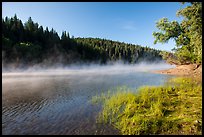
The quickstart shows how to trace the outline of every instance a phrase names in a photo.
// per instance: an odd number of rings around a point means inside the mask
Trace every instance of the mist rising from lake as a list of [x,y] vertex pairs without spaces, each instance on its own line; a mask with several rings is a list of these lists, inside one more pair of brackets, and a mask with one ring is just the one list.
[[88,65],[71,65],[64,67],[56,67],[48,69],[37,67],[33,67],[25,70],[20,69],[2,72],[2,133],[5,134],[77,134],[119,134],[118,131],[108,125],[103,125],[96,122],[96,117],[101,110],[101,106],[93,105],[90,101],[93,96],[98,95],[112,89],[113,93],[116,87],[121,86],[126,86],[135,89],[144,85],[162,85],[170,76],[150,73],[150,71],[175,67],[170,65],[162,63],[158,64],[151,64],[143,63],[135,65],[128,65],[117,63],[119,64],[101,66],[96,64]]

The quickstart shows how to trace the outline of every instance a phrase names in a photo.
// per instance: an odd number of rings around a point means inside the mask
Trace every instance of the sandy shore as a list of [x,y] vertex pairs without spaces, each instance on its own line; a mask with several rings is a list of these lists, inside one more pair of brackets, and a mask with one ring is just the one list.
[[202,80],[202,65],[199,65],[199,66],[195,64],[191,64],[189,65],[179,65],[174,68],[169,69],[165,70],[161,70],[153,71],[153,73],[166,74],[170,75],[183,76],[192,76],[197,78],[201,78]]

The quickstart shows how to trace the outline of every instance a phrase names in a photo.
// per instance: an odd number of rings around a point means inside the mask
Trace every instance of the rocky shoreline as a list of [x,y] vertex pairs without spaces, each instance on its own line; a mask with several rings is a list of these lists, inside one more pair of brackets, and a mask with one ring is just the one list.
[[201,79],[202,81],[202,65],[192,64],[188,64],[190,65],[178,65],[174,68],[169,69],[165,70],[159,70],[153,71],[153,73],[166,74],[170,75],[183,76],[189,76],[193,77],[197,79]]

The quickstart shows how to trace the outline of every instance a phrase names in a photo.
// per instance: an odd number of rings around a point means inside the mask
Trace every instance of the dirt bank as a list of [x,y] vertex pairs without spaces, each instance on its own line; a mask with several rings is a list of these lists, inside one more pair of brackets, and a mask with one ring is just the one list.
[[154,73],[165,74],[171,75],[182,76],[190,76],[198,78],[202,80],[202,65],[190,64],[188,65],[178,65],[174,68],[169,69],[165,70],[161,70],[153,71]]

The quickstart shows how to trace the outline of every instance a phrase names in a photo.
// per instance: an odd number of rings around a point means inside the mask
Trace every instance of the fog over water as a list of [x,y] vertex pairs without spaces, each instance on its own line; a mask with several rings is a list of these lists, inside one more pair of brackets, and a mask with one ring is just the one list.
[[144,63],[134,64],[128,64],[116,63],[109,65],[90,64],[86,64],[78,65],[74,64],[66,66],[56,66],[48,68],[43,67],[39,66],[35,66],[24,69],[18,69],[20,68],[12,69],[8,69],[3,68],[2,71],[2,76],[17,75],[84,75],[89,74],[93,75],[102,74],[107,74],[111,75],[121,73],[143,72],[150,72],[155,70],[159,70],[172,68],[176,66],[168,64],[167,64],[163,62],[159,63],[148,63],[142,62]]
[[93,96],[105,93],[109,90],[113,90],[117,87],[124,86],[134,89],[144,85],[161,85],[171,76],[159,74],[149,73],[154,70],[168,69],[174,67],[168,64],[162,63],[157,63],[153,64],[143,63],[133,65],[129,65],[120,63],[116,63],[111,65],[101,65],[95,64],[87,65],[77,65],[75,64],[67,66],[60,66],[49,68],[43,68],[39,66],[36,66],[25,69],[3,69],[2,74],[2,133],[5,134],[80,134],[119,134],[118,131],[109,125],[105,125],[96,123],[96,118],[101,109],[101,105],[95,105],[90,102]]

